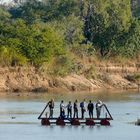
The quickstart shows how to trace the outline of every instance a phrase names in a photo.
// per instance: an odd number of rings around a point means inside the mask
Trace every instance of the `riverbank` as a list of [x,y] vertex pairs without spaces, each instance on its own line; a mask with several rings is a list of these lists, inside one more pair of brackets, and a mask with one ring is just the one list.
[[110,64],[106,64],[104,65],[96,65],[93,70],[93,67],[91,70],[91,67],[87,68],[79,74],[74,74],[74,73],[63,77],[57,76],[52,76],[47,74],[43,71],[36,70],[34,67],[20,67],[0,68],[0,92],[17,92],[15,93],[22,92],[79,92],[84,91],[89,92],[93,92],[97,90],[133,90],[131,89],[137,90],[138,88],[138,81],[135,77],[140,74],[140,65],[138,64],[124,65]]

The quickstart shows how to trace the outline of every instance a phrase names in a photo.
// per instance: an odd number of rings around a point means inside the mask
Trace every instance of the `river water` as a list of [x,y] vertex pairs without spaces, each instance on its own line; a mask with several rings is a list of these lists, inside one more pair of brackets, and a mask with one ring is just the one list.
[[[79,140],[136,140],[140,140],[140,126],[135,126],[135,122],[140,116],[140,94],[136,93],[129,92],[125,93],[110,93],[104,92],[96,94],[96,93],[91,94],[91,93],[56,94],[42,94],[37,96],[29,97],[30,96],[24,97],[1,97],[0,100],[0,140]],[[51,126],[41,126],[40,122],[37,118],[49,99],[54,98],[55,102],[55,116],[59,116],[59,104],[62,99],[67,103],[69,100],[74,101],[76,98],[80,101],[84,99],[87,101],[91,99],[94,103],[99,99],[103,101],[107,106],[111,113],[114,119],[108,127],[104,126],[96,125],[92,127],[88,126],[70,126],[70,125],[62,127],[53,125]],[[102,114],[104,115],[105,111],[103,109]],[[94,115],[95,117],[95,112]]]

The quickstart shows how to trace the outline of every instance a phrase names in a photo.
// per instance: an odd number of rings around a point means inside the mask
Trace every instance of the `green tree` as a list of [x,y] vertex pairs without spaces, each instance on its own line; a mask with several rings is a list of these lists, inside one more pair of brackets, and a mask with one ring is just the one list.
[[140,48],[140,21],[136,19],[134,20],[133,20],[130,27],[128,31],[123,33],[120,37],[119,39],[118,37],[118,44],[116,48],[117,49],[113,51],[115,52],[119,55],[129,58],[133,58],[137,56],[138,54],[139,56]]
[[[125,1],[118,0],[114,1],[108,0],[103,0],[102,2],[99,0],[94,0],[96,1],[91,1],[89,5],[87,15],[85,21],[85,35],[87,39],[87,41],[90,41],[99,49],[102,56],[106,56],[111,50],[115,45],[116,40],[120,33],[121,32],[129,30],[131,18],[130,4],[129,0],[123,0]],[[123,6],[123,10],[122,12],[122,8]]]
[[26,2],[25,2],[20,5],[16,7],[14,7],[9,10],[12,15],[13,18],[21,18],[25,20],[26,22],[30,24],[35,22],[38,21],[43,21],[45,22],[55,20],[57,19],[58,20],[68,16],[74,13],[79,15],[80,11],[79,8],[77,8],[78,3],[77,0],[48,0],[42,1],[44,2],[37,0],[26,0]]
[[6,12],[6,9],[4,7],[0,6],[0,22],[3,22],[9,19],[11,15],[10,14],[7,10]]
[[44,17],[46,13],[45,12],[45,5],[42,5],[44,4],[40,1],[36,0],[26,0],[25,2],[20,4],[19,6],[13,7],[9,10],[11,14],[14,19],[17,18],[21,18],[27,22],[29,24],[31,24],[35,22],[35,21],[39,21],[43,20]]
[[6,25],[1,23],[0,26],[0,47],[3,48],[4,48],[4,53],[6,49],[8,53],[9,50],[13,50],[13,53],[11,52],[13,54],[25,57],[28,61],[29,62],[36,66],[38,65],[42,65],[42,63],[47,62],[53,57],[60,55],[65,53],[63,36],[62,38],[59,34],[59,33],[49,25],[47,25],[43,26],[39,24],[27,25],[26,24],[24,21],[19,19],[11,23],[7,23]]

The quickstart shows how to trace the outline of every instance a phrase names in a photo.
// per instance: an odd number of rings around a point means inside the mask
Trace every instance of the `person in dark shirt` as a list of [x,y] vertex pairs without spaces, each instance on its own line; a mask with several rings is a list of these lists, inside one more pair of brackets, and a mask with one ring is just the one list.
[[93,118],[93,115],[94,105],[91,101],[91,99],[88,104],[88,108],[87,106],[89,113],[89,117],[92,118]]
[[86,110],[85,106],[86,102],[85,104],[85,100],[84,98],[83,102],[80,103],[81,113],[81,118],[84,119],[84,114]]
[[74,117],[78,118],[78,102],[79,101],[75,100],[73,108],[74,108],[74,114],[73,118],[76,118]]
[[54,101],[55,100],[51,99],[48,104],[50,112],[49,118],[53,118],[53,113],[54,105]]
[[67,116],[68,118],[72,118],[72,105],[70,100],[67,106]]

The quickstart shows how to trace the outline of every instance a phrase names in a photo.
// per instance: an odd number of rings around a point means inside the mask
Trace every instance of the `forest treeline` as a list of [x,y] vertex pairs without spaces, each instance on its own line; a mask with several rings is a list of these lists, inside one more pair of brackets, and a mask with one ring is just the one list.
[[131,0],[63,0],[28,0],[21,2],[17,3],[13,6],[9,7],[2,5],[0,7],[0,66],[13,66],[18,65],[22,66],[27,65],[32,65],[36,67],[47,67],[48,72],[57,74],[61,75],[66,74],[77,71],[79,67],[77,62],[84,57],[92,57],[96,56],[102,58],[112,59],[113,57],[130,58],[136,58],[140,53],[140,22],[138,18],[133,16],[131,8]]

